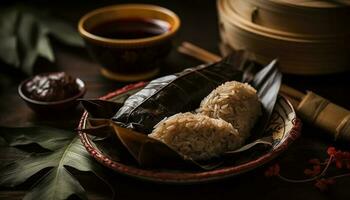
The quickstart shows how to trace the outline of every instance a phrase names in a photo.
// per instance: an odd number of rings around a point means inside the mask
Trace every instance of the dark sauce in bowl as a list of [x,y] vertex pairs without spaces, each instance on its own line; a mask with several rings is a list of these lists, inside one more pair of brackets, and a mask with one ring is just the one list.
[[79,85],[76,83],[76,79],[67,74],[63,72],[56,72],[58,73],[53,73],[46,75],[38,75],[36,76],[25,84],[25,92],[28,97],[34,100],[41,101],[50,102],[63,100],[71,97],[78,94],[80,91]]
[[165,33],[170,30],[170,24],[165,21],[156,19],[138,18],[122,18],[111,21],[107,21],[97,25],[91,29],[91,33],[98,36],[113,39],[135,39],[146,38],[160,35]]

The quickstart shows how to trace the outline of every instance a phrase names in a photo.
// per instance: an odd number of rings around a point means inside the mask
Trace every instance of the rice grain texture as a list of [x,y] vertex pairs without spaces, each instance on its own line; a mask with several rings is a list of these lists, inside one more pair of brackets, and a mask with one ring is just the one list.
[[236,129],[229,123],[221,119],[216,119],[200,114],[195,114],[187,112],[188,113],[180,113],[163,120],[156,125],[152,133],[148,135],[148,136],[161,141],[166,144],[185,157],[194,159],[195,160],[206,160],[214,157],[218,157],[223,153],[230,150],[235,150],[243,144],[243,138],[240,137]]
[[221,85],[211,92],[208,96],[203,99],[197,112],[210,117],[218,119],[222,119],[232,124],[238,131],[241,137],[245,139],[249,137],[251,129],[252,129],[261,113],[261,106],[255,89],[248,84],[235,81],[231,81],[225,83]]

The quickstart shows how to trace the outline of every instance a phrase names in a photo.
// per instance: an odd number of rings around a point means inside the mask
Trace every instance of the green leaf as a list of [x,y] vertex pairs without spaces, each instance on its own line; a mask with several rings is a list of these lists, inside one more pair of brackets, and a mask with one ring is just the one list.
[[77,32],[75,28],[64,22],[57,19],[51,18],[47,18],[43,20],[43,24],[48,28],[48,34],[52,35],[54,37],[64,43],[68,45],[80,47],[84,46],[83,40],[81,38]]
[[[98,163],[94,161],[80,141],[78,135],[74,133],[57,129],[36,127],[26,128],[10,128],[0,127],[0,137],[4,138],[6,143],[12,146],[25,145],[35,143],[45,148],[56,151],[38,154],[31,154],[8,165],[0,169],[0,185],[5,186],[15,186],[25,182],[28,178],[45,169],[50,169],[34,186],[30,192],[26,195],[24,199],[52,199],[63,200],[74,194],[82,199],[86,199],[86,194],[83,188],[76,178],[68,171],[67,166],[74,168],[80,171],[91,172],[101,178],[105,178],[105,169]],[[109,183],[106,180],[102,179],[105,183]]]
[[0,59],[4,62],[16,68],[18,68],[29,75],[32,74],[33,68],[39,56],[51,62],[54,62],[55,58],[53,49],[50,40],[50,35],[60,41],[68,45],[80,47],[84,45],[82,40],[75,28],[61,20],[48,16],[47,12],[26,6],[21,5],[0,10]]
[[39,39],[42,33],[41,32],[40,26],[36,20],[35,19],[33,15],[26,13],[20,13],[20,19],[19,19],[17,32],[16,34],[18,39],[18,43],[17,47],[18,53],[20,60],[20,64],[23,71],[27,74],[31,74],[32,70],[32,67],[34,64],[38,55],[37,49],[39,41]]
[[20,150],[16,148],[10,147],[4,148],[5,146],[5,141],[0,138],[0,154],[2,158],[1,157],[2,162],[0,162],[0,168],[4,167],[5,166],[9,163],[13,162],[19,159],[22,159],[30,155],[30,154],[24,151]]
[[49,39],[47,36],[43,36],[39,39],[38,48],[37,46],[38,55],[52,62],[54,62],[55,59],[52,47],[51,46]]
[[35,174],[40,171],[49,167],[53,167],[58,164],[58,160],[54,160],[55,153],[51,154],[52,153],[44,153],[46,154],[32,155],[27,157],[16,161],[6,166],[0,170],[0,185],[8,186],[13,187],[22,183]]
[[[41,179],[37,183],[33,190],[26,195],[25,199],[66,199],[72,194],[77,194],[85,199],[84,190],[78,181],[69,173],[65,167],[65,165],[71,166],[82,171],[87,171],[91,169],[91,163],[86,163],[86,154],[81,155],[80,152],[81,148],[79,148],[80,142],[76,136],[70,143],[57,151],[52,153],[47,153],[28,157],[17,161],[12,164],[7,166],[0,171],[0,185],[14,186],[22,183],[30,177],[42,170],[51,167],[53,168]],[[75,164],[80,162],[81,166]]]
[[7,36],[12,35],[15,33],[16,27],[17,26],[15,26],[18,20],[19,11],[15,9],[3,9],[1,13],[0,14],[0,27],[1,27],[0,31],[0,35],[2,36],[7,35]]
[[17,43],[17,38],[14,36],[6,36],[8,35],[0,37],[0,59],[4,62],[8,64],[12,64],[13,66],[18,67],[20,64],[19,58],[17,52],[17,47],[16,49]]
[[5,141],[6,140],[0,137],[0,147],[2,147],[7,146],[7,142]]
[[[40,180],[36,183],[36,187],[26,195],[24,199],[64,199],[68,198],[71,194],[77,194],[81,199],[86,199],[85,191],[77,180],[69,173],[65,167],[65,165],[73,167],[81,171],[87,171],[91,170],[92,165],[88,161],[88,163],[85,162],[88,155],[85,154],[85,150],[83,146],[82,146],[78,137],[75,137],[68,145],[40,160],[51,161],[55,166]],[[41,161],[37,162],[31,162],[29,163],[42,164],[44,169],[46,167],[46,163]],[[80,163],[81,165],[77,164],[75,163]]]
[[87,199],[85,192],[83,188],[77,180],[64,168],[56,168],[49,171],[43,179],[39,182],[37,184],[30,192],[25,195],[24,200],[39,199],[50,199],[54,200],[63,199],[67,199],[70,195],[75,194],[82,199]]
[[17,67],[20,65],[20,61],[17,52],[17,38],[15,34],[16,27],[13,25],[17,23],[18,17],[18,13],[17,11],[9,10],[7,9],[0,13],[0,59],[4,62],[8,64],[12,64],[13,66]]
[[8,144],[10,146],[26,145],[30,144],[35,143],[46,149],[53,151],[59,149],[66,144],[77,134],[70,131],[48,127],[20,127],[16,128],[4,127],[0,127],[0,135]]

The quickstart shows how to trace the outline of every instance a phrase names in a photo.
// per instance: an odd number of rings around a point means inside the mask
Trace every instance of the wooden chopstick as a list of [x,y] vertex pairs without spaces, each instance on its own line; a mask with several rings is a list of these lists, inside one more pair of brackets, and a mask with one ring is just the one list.
[[189,42],[183,42],[182,45],[183,48],[186,49],[191,50],[191,52],[197,52],[198,54],[199,55],[203,57],[204,58],[208,58],[206,59],[213,61],[211,62],[216,62],[221,60],[222,58],[219,56],[210,52],[199,47]]
[[[216,62],[222,59],[221,58],[221,57],[217,55],[207,51],[189,42],[183,42],[178,48],[179,52],[184,54],[195,58],[204,62]],[[291,87],[284,84],[282,84],[280,90],[280,92],[287,96],[295,109],[304,96],[305,94]]]
[[303,100],[302,99],[305,95],[305,94],[291,87],[284,84],[282,84],[280,88],[280,92],[281,92],[299,101]]

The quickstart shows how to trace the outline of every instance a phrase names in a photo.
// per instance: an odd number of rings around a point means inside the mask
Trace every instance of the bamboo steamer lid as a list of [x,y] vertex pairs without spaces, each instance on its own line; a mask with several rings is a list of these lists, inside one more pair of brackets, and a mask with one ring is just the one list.
[[272,0],[270,1],[274,1],[282,3],[285,3],[291,5],[298,5],[307,7],[320,8],[326,8],[335,7],[346,6],[350,5],[350,1],[348,0]]
[[255,53],[255,59],[260,63],[265,64],[277,57],[280,59],[280,68],[282,72],[294,74],[322,74],[338,72],[348,70],[350,66],[350,34],[346,33],[322,34],[310,34],[291,32],[266,27],[253,23],[241,16],[232,8],[232,2],[237,0],[218,0],[218,9],[220,25],[220,32],[222,43],[234,49],[245,49],[251,52]]
[[330,0],[316,0],[312,1],[302,0],[232,0],[228,2],[228,7],[246,20],[251,21],[251,22],[265,27],[283,31],[305,34],[323,34],[334,35],[348,33],[350,32],[349,19],[350,21],[350,6],[347,4],[339,2],[336,0],[328,1]]

